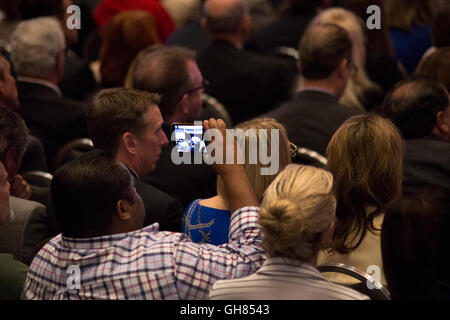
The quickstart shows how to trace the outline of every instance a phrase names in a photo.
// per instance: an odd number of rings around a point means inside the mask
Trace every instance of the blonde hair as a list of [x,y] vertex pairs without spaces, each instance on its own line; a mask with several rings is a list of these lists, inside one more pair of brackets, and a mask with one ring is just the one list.
[[[269,153],[271,142],[271,130],[279,130],[280,135],[279,140],[278,156],[279,158],[279,168],[277,173],[281,171],[286,165],[291,163],[291,160],[289,142],[285,128],[280,123],[273,119],[269,118],[257,118],[239,124],[234,128],[241,129],[245,132],[249,129],[253,129],[257,132],[258,145],[261,137],[267,141],[267,149]],[[261,200],[264,192],[271,182],[275,179],[276,175],[261,175],[261,168],[267,167],[266,165],[262,165],[258,155],[258,160],[256,164],[249,164],[249,140],[250,142],[249,136],[245,135],[245,160],[244,169],[258,199]],[[227,203],[227,197],[222,179],[218,175],[217,180],[217,192]],[[264,134],[264,131],[259,130],[267,130],[267,134]]]
[[364,29],[364,21],[352,12],[342,8],[330,8],[321,12],[311,23],[311,25],[328,23],[335,24],[345,29],[352,43],[352,62],[358,68],[349,79],[345,91],[339,101],[344,105],[350,107],[365,108],[361,101],[361,98],[367,88],[380,87],[371,80],[370,80],[365,70],[366,58],[366,53]]
[[379,116],[373,115],[362,115],[349,118],[334,134],[326,150],[328,160],[327,167],[334,177],[334,185],[337,202],[337,207],[336,211],[337,221],[333,239],[333,248],[343,255],[357,248],[363,240],[368,230],[375,230],[373,222],[376,217],[384,212],[388,204],[394,200],[401,191],[403,172],[403,141],[399,132],[392,122]]
[[271,257],[282,257],[305,261],[310,260],[320,249],[321,245],[320,241],[322,233],[328,228],[335,218],[336,200],[332,192],[333,180],[332,174],[325,170],[310,166],[291,164],[283,170],[266,190],[260,211],[258,221],[262,228],[263,237],[262,245],[266,253]]

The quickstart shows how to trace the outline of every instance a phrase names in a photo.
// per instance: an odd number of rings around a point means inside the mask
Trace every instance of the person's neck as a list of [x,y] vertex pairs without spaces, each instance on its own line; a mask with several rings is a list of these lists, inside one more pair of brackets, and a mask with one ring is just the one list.
[[450,143],[450,138],[441,133],[441,132],[435,127],[429,136],[430,136],[439,140],[443,141],[448,142]]
[[123,155],[119,152],[117,155],[117,160],[127,167],[127,168],[131,169],[140,177],[146,174],[139,169],[139,167],[138,162],[130,157],[125,156]]
[[212,37],[212,41],[226,41],[232,43],[237,49],[241,50],[243,49],[244,41],[242,41],[241,37],[236,35],[228,34],[214,34]]
[[338,97],[339,91],[337,87],[334,82],[327,80],[329,79],[321,80],[316,80],[306,79],[302,76],[300,82],[299,86],[299,90],[311,89],[315,89],[332,93],[334,96]]

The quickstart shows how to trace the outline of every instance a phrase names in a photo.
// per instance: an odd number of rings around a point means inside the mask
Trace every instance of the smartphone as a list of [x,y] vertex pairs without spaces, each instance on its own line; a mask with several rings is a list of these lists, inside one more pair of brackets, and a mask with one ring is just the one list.
[[206,153],[206,145],[203,139],[203,125],[200,123],[171,123],[172,134],[171,139],[174,147],[176,147],[179,153]]

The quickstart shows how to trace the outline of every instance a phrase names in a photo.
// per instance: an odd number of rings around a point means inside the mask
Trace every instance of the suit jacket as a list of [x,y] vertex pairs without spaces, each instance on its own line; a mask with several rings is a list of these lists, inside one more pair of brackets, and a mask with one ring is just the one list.
[[[171,157],[172,143],[162,149],[162,153],[154,171],[141,178],[146,182],[165,192],[180,201],[183,209],[187,208],[190,202],[200,198],[208,198],[216,195],[216,174],[212,167],[205,164],[184,164],[176,165],[172,162]],[[167,137],[171,138],[170,125],[164,124],[163,129]]]
[[20,104],[20,113],[25,121],[31,133],[41,140],[44,147],[47,160],[50,170],[54,169],[54,157],[59,148],[72,140],[79,138],[88,137],[86,121],[86,110],[85,106],[74,101],[62,98],[52,89],[44,85],[22,81],[18,81],[18,88]]
[[269,52],[278,47],[284,46],[293,48],[297,50],[302,36],[309,24],[316,14],[316,10],[295,9],[297,8],[290,7],[275,21],[261,28],[258,33],[257,38],[257,48],[262,52]]
[[404,169],[404,174],[403,185],[405,190],[414,190],[422,188],[426,185],[432,185],[450,189],[450,143],[435,137],[429,136],[422,138],[405,140]]
[[198,65],[203,75],[209,82],[206,92],[225,106],[235,124],[253,118],[266,112],[292,97],[297,78],[297,69],[294,62],[266,56],[239,49],[229,42],[225,41],[214,41],[198,57]]
[[0,252],[5,253],[9,253],[16,257],[22,262],[28,265],[30,264],[37,245],[46,239],[50,237],[49,231],[46,225],[46,211],[44,206],[38,203],[10,196],[10,205],[14,215],[13,220],[4,225],[0,226]]
[[285,103],[275,110],[264,115],[264,117],[274,118],[284,125],[287,131],[289,139],[299,147],[306,148],[317,152],[325,156],[327,146],[333,134],[345,120],[355,115],[362,114],[362,110],[353,109],[340,105],[335,97],[330,94],[319,91],[308,90],[297,93],[293,99]]
[[145,210],[145,214],[144,227],[152,224],[158,222],[160,231],[167,231],[180,232],[182,218],[184,213],[180,204],[178,201],[166,193],[156,188],[137,177],[133,170],[129,169],[130,173],[135,177],[135,185],[136,191],[140,196],[144,204]]

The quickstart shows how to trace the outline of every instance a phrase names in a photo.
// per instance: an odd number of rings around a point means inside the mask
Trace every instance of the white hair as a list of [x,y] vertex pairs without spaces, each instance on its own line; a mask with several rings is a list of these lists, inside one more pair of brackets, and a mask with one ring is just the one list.
[[42,17],[21,22],[14,31],[11,37],[11,47],[12,45],[11,55],[14,66],[18,73],[22,75],[37,76],[39,77],[48,75],[55,66],[58,53],[64,50],[66,45],[63,31],[60,24],[56,18],[48,17]]

